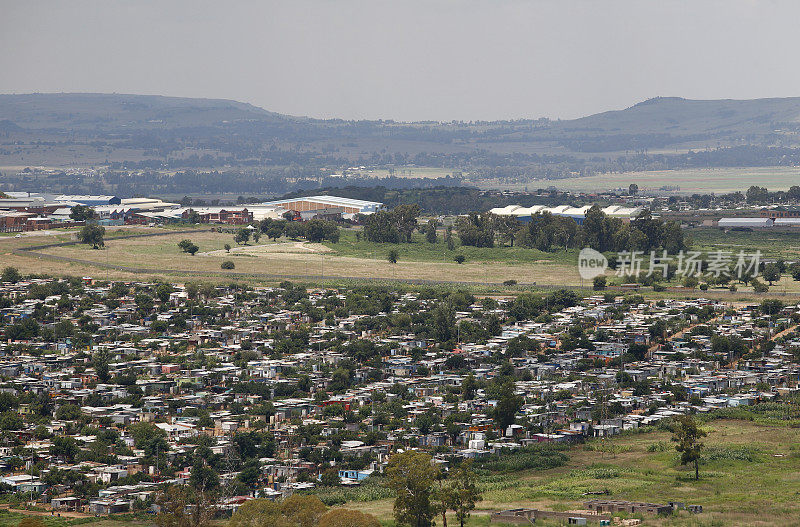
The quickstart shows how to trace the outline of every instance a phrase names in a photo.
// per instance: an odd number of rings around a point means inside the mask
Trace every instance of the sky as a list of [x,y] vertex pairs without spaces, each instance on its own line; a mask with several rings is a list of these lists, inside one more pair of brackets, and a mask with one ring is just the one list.
[[482,120],[535,118],[572,118],[629,106],[657,95],[700,99],[800,96],[800,72],[796,57],[800,44],[800,3],[796,0],[395,0],[277,0],[202,0],[0,0],[0,93],[61,92],[109,92],[234,99],[280,113],[321,118],[419,120]]

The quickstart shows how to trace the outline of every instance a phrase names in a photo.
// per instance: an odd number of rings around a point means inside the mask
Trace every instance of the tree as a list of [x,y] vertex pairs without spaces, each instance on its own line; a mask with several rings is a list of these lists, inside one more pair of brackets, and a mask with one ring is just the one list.
[[517,217],[508,215],[509,216],[499,216],[496,221],[496,227],[502,241],[505,242],[509,242],[511,247],[513,247],[517,234],[521,229],[522,225]]
[[290,525],[300,527],[312,527],[316,526],[319,520],[327,510],[327,506],[316,496],[310,495],[293,494],[281,503],[281,512],[284,517],[289,520]]
[[334,509],[325,513],[320,519],[316,527],[380,527],[380,523],[373,515],[354,510],[344,509]]
[[100,351],[96,352],[92,358],[93,365],[97,375],[98,380],[103,383],[110,381],[109,366],[109,359],[108,352],[104,350]]
[[601,275],[599,276],[594,277],[593,282],[593,290],[597,291],[602,290],[606,288],[607,281],[606,276]]
[[796,281],[800,281],[800,262],[796,262],[789,266],[789,271],[791,274],[792,278]]
[[231,245],[227,243],[225,244],[224,245],[224,250],[228,253],[229,253],[231,249]]
[[219,485],[219,477],[215,470],[207,464],[202,458],[192,467],[190,475],[189,482],[193,488],[203,491],[208,491],[216,489]]
[[3,269],[2,276],[0,279],[4,282],[16,283],[20,281],[22,277],[17,268],[9,266]]
[[199,249],[200,248],[189,239],[184,239],[178,243],[179,248],[184,252],[188,253],[194,256]]
[[470,516],[470,511],[474,510],[476,503],[482,498],[476,486],[476,481],[477,477],[473,470],[471,461],[465,461],[458,466],[451,474],[451,480],[449,484],[446,488],[446,498],[445,502],[449,508],[455,512],[456,518],[460,522],[460,527],[464,527],[465,522]]
[[285,223],[280,221],[273,221],[269,226],[266,232],[267,237],[275,241],[283,235],[285,230]]
[[388,261],[393,264],[396,264],[398,260],[398,252],[393,249],[389,251],[387,258]]
[[239,228],[234,236],[234,240],[237,245],[244,243],[246,245],[250,238],[250,230],[246,228]]
[[398,229],[405,242],[410,243],[412,240],[412,234],[417,226],[417,218],[420,214],[421,210],[418,204],[403,204],[394,208],[392,212],[396,219]]
[[239,507],[228,522],[228,527],[290,527],[289,521],[282,516],[280,504],[271,500],[262,498],[247,501]]
[[169,445],[166,441],[166,433],[162,430],[149,422],[141,422],[130,426],[129,430],[134,440],[134,446],[143,450],[146,457],[150,457],[163,454],[169,450]]
[[426,241],[431,244],[435,244],[437,241],[437,231],[438,221],[435,219],[430,219],[427,224],[425,230]]
[[773,282],[779,281],[781,277],[781,272],[779,266],[775,263],[769,263],[764,266],[762,273],[763,278],[769,283],[769,286],[773,286]]
[[90,220],[95,219],[97,215],[91,207],[83,205],[77,205],[71,208],[70,215],[70,219],[77,221],[86,221]]
[[477,382],[472,371],[464,379],[462,386],[462,396],[465,401],[473,399],[477,390]]
[[701,451],[703,444],[698,440],[707,435],[707,433],[698,427],[697,423],[692,416],[685,415],[677,418],[673,432],[672,441],[676,442],[676,449],[681,455],[681,465],[693,464],[695,469],[695,479],[699,480],[699,463]]
[[638,185],[632,182],[629,186],[628,193],[629,195],[634,196],[638,194],[638,189],[639,191]]
[[465,260],[465,256],[461,254],[459,254],[454,257],[454,261],[455,261],[459,264],[463,264]]
[[757,293],[765,293],[769,290],[769,286],[760,281],[756,278],[752,278],[750,282],[754,292]]
[[456,220],[455,227],[462,245],[481,247],[494,247],[496,216],[490,213],[482,213],[472,212],[466,217],[460,217]]
[[215,512],[214,500],[209,497],[206,493],[200,492],[187,485],[169,485],[163,493],[156,499],[161,510],[155,519],[155,524],[159,527],[206,527],[211,525]]
[[68,462],[72,462],[77,454],[79,450],[77,443],[73,437],[57,436],[52,439],[52,444],[49,452],[51,456],[64,459]]
[[760,308],[761,312],[766,315],[769,316],[778,314],[784,307],[784,303],[780,300],[774,299],[766,299],[761,303]]
[[394,518],[397,523],[414,527],[431,527],[435,511],[431,501],[432,493],[432,486],[438,472],[433,463],[430,455],[411,450],[393,455],[389,461],[386,470],[388,480],[387,485],[396,492],[397,496],[394,503]]
[[335,487],[341,485],[341,481],[338,470],[336,468],[332,468],[324,471],[321,475],[320,481],[322,485],[331,487]]
[[258,243],[261,236],[261,232],[258,230],[254,230],[252,233],[252,237],[255,243]]
[[225,260],[227,261],[223,261],[221,265],[221,269],[226,270],[230,270],[235,268],[235,266],[234,262],[230,260]]
[[516,419],[516,414],[520,409],[524,402],[523,398],[514,393],[515,387],[513,380],[508,380],[501,385],[497,404],[492,413],[492,418],[504,434],[508,426],[514,423]]
[[94,250],[104,246],[104,242],[105,228],[95,224],[89,224],[82,227],[77,236],[79,241],[84,244],[91,245]]

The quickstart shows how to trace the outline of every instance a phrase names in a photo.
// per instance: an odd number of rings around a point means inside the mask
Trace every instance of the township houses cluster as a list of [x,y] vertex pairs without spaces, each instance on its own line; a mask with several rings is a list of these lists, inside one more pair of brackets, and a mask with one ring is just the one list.
[[4,197],[0,196],[0,232],[22,232],[83,225],[84,221],[73,214],[73,208],[77,206],[91,207],[97,221],[102,225],[149,225],[180,222],[190,220],[195,223],[214,223],[234,225],[248,225],[255,221],[289,218],[293,220],[303,221],[315,218],[340,220],[351,219],[357,214],[371,214],[382,207],[381,203],[330,196],[317,196],[243,205],[188,207],[154,198],[121,198],[116,196],[94,195],[54,195],[42,193],[18,192],[6,192]]
[[[465,293],[444,303],[441,294],[373,289],[304,289],[290,283],[264,288],[97,282],[90,280],[27,279],[0,283],[0,410],[2,489],[59,510],[72,509],[104,514],[152,506],[153,493],[164,483],[216,484],[222,489],[220,506],[232,509],[256,495],[273,498],[318,487],[322,481],[358,486],[380,477],[390,454],[404,448],[427,449],[444,468],[454,458],[485,460],[504,452],[613,435],[693,411],[704,412],[779,398],[796,389],[798,373],[795,350],[800,344],[793,332],[798,306],[778,306],[767,316],[762,306],[730,305],[704,299],[645,301],[640,297],[605,295],[573,298],[521,315],[527,298],[477,299]],[[503,397],[515,399],[510,416],[499,415]],[[511,385],[510,394],[496,388]]]

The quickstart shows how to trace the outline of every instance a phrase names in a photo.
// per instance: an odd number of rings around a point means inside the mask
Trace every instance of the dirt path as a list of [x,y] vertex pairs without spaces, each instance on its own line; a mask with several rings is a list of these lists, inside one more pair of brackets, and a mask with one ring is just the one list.
[[73,518],[84,518],[93,517],[92,515],[79,512],[65,511],[61,511],[54,513],[47,511],[35,511],[20,509],[13,509],[8,505],[0,505],[0,508],[8,510],[10,512],[14,512],[30,516],[55,516],[60,515],[60,517]]
[[317,247],[312,246],[306,242],[299,241],[297,242],[286,242],[256,245],[249,245],[232,247],[230,251],[223,249],[198,253],[197,256],[224,256],[230,253],[238,253],[250,255],[268,254],[275,253],[283,254],[290,253],[313,253],[317,254],[331,252],[327,247],[321,245]]
[[782,331],[777,333],[770,338],[770,340],[775,340],[784,336],[796,330],[800,325],[796,324],[796,325],[791,326],[786,329]]
[[[666,341],[669,342],[677,338],[681,337],[685,334],[689,332],[696,327],[700,325],[710,324],[713,323],[719,319],[721,315],[715,317],[704,322],[700,322],[696,324],[691,325],[679,331],[674,334],[667,337]],[[661,344],[655,344],[649,348],[648,352],[651,354],[656,351],[660,348]]]

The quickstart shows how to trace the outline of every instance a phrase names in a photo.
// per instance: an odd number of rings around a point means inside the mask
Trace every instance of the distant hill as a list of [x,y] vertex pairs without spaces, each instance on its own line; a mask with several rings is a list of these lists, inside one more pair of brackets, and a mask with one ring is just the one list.
[[676,97],[658,97],[644,101],[622,110],[610,111],[560,123],[561,127],[568,130],[582,129],[609,132],[640,133],[654,133],[667,132],[673,134],[716,134],[722,132],[736,131],[742,133],[771,133],[773,124],[788,123],[794,125],[800,122],[800,97],[745,100],[692,100]]
[[129,128],[177,128],[220,125],[226,122],[245,121],[270,121],[287,119],[279,114],[267,111],[252,105],[231,100],[188,98],[142,95],[75,93],[33,94],[16,95],[0,94],[0,120],[27,129],[109,130]]
[[[365,185],[378,174],[393,175],[392,188],[449,185],[455,180],[502,188],[547,188],[547,180],[604,173],[715,167],[800,166],[800,97],[747,100],[692,100],[674,97],[656,97],[623,109],[570,120],[523,120],[483,122],[416,122],[323,120],[283,115],[238,101],[138,95],[77,93],[57,94],[0,95],[0,167],[9,167],[0,179],[0,190],[57,190],[67,193],[94,192],[98,183],[87,176],[38,179],[20,172],[20,167],[110,167],[118,172],[101,177],[106,192],[123,194],[254,193],[273,195],[334,185],[330,175],[348,173],[342,184]],[[414,167],[435,167],[442,176],[441,182],[398,178],[398,167],[413,175]],[[182,170],[210,174],[199,179],[185,175],[171,177]]]
[[[383,123],[371,121],[316,120],[283,115],[248,104],[230,100],[187,98],[144,95],[76,93],[38,94],[0,95],[0,131],[36,130],[65,131],[115,131],[123,133],[133,130],[155,130],[206,127],[231,128],[246,123],[252,124],[243,130],[264,131],[257,125],[269,125],[271,134],[280,139],[290,125],[292,140],[302,140],[333,139],[381,136],[435,143],[447,138],[470,136],[477,140],[519,143],[552,143],[580,152],[589,143],[596,142],[594,151],[615,151],[638,146],[636,140],[626,146],[612,144],[639,135],[638,145],[645,148],[653,141],[663,146],[707,139],[738,140],[745,136],[753,144],[772,144],[780,131],[796,131],[800,124],[800,97],[747,100],[692,100],[675,97],[658,97],[644,101],[622,110],[610,111],[572,120],[546,121],[500,121],[471,125],[429,122],[419,123]],[[427,137],[420,136],[419,129],[425,129]]]

